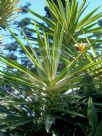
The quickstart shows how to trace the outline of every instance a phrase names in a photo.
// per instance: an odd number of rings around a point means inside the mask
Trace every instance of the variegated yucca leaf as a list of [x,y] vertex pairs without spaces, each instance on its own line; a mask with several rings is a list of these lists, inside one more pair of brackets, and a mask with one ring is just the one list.
[[11,20],[11,16],[15,13],[16,6],[19,1],[20,0],[0,0],[0,25],[4,25],[2,24],[5,23],[6,21],[6,23]]

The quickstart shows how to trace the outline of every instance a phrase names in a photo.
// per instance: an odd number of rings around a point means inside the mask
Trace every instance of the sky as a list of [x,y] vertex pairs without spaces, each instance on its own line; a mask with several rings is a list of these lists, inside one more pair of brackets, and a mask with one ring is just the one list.
[[[89,5],[86,10],[84,14],[85,15],[89,13],[89,12],[93,10],[99,6],[100,6],[100,7],[97,12],[102,12],[102,0],[87,0],[87,3],[89,3]],[[78,0],[79,4],[80,3],[84,0]]]
[[30,2],[32,4],[31,9],[38,13],[42,15],[45,15],[44,8],[44,7],[46,4],[46,0],[20,0],[19,4],[22,5],[23,5],[27,2]]

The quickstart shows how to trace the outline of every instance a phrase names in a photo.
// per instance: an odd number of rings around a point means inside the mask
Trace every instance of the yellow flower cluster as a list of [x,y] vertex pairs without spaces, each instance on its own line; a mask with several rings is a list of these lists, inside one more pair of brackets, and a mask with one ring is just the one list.
[[83,52],[86,48],[87,46],[83,44],[78,44],[77,49],[78,51]]

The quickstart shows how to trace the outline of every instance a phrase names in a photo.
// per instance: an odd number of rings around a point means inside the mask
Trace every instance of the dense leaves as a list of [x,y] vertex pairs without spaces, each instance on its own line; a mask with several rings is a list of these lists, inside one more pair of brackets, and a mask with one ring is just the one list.
[[[32,69],[25,67],[17,62],[9,58],[5,57],[5,55],[0,55],[0,61],[4,64],[0,70],[0,77],[1,81],[0,84],[6,88],[1,88],[2,90],[0,96],[1,105],[0,112],[0,128],[1,132],[5,131],[10,133],[13,135],[30,136],[34,135],[65,136],[71,136],[73,135],[78,136],[80,135],[85,136],[100,135],[101,131],[102,119],[101,114],[102,102],[101,97],[102,99],[102,53],[98,55],[94,46],[102,42],[97,39],[92,39],[88,36],[85,36],[88,34],[101,29],[100,27],[97,29],[92,27],[95,25],[98,18],[102,17],[102,13],[99,13],[93,16],[97,9],[94,10],[81,20],[80,21],[80,16],[84,10],[85,1],[78,8],[78,3],[74,0],[73,0],[71,4],[67,0],[65,3],[66,8],[64,8],[63,3],[59,0],[58,1],[58,6],[52,1],[48,1],[48,7],[52,18],[43,17],[33,11],[29,10],[30,13],[37,17],[46,22],[47,26],[39,23],[33,20],[31,32],[33,30],[36,34],[36,38],[37,48],[34,48],[29,41],[29,39],[23,31],[22,32],[26,40],[29,44],[29,49],[25,45],[11,29],[7,26],[6,26],[11,35],[15,38],[20,47],[24,52],[32,65]],[[6,66],[12,67],[14,69],[7,68]],[[84,35],[83,37],[80,36]]]
[[[0,25],[3,25],[4,21],[5,22],[11,21],[10,20],[13,13],[14,11],[15,13],[16,6],[19,1],[20,0],[0,0]],[[9,20],[8,21],[8,19],[9,19]]]

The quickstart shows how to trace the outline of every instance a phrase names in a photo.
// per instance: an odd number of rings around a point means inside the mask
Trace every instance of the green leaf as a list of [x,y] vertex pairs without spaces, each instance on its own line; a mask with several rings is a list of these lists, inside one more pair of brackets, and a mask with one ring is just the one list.
[[[7,125],[0,128],[0,130],[14,129],[15,128],[18,126],[28,123],[32,121],[33,121],[34,118],[33,118],[28,117],[30,118],[26,117],[26,118],[22,117],[22,119],[20,119],[14,122],[10,122],[10,125]],[[7,120],[8,122],[8,119],[6,120],[7,119],[3,120],[5,121],[4,124]],[[1,122],[1,118],[0,120]],[[10,121],[10,120],[9,119],[9,121]]]
[[92,101],[92,98],[90,97],[89,96],[88,103],[87,116],[89,121],[89,125],[95,130],[97,126],[98,122],[98,118],[96,110],[94,105]]
[[59,0],[58,3],[60,10],[60,12],[62,16],[63,20],[65,20],[66,19],[65,14],[65,9],[61,1]]
[[53,21],[45,17],[43,17],[35,12],[31,10],[28,10],[28,12],[29,12],[33,15],[44,21],[53,27],[55,24]]
[[48,134],[50,130],[52,125],[54,122],[54,117],[53,117],[50,115],[46,115],[45,120],[45,127]]
[[5,133],[1,132],[0,131],[0,136],[7,136]]
[[63,113],[67,113],[73,116],[75,116],[84,117],[85,119],[85,116],[75,111],[73,111],[66,109],[54,108],[52,107],[51,109],[59,111],[62,111]]
[[102,122],[101,120],[97,128],[96,127],[96,131],[95,136],[101,136],[102,134]]
[[98,7],[96,8],[90,13],[81,20],[78,25],[80,28],[80,26],[84,26],[84,25],[89,23],[90,22],[94,22],[96,19],[97,18],[100,16],[102,16],[102,14],[100,13],[96,15],[98,16],[94,15],[93,17],[93,14],[100,8]]

